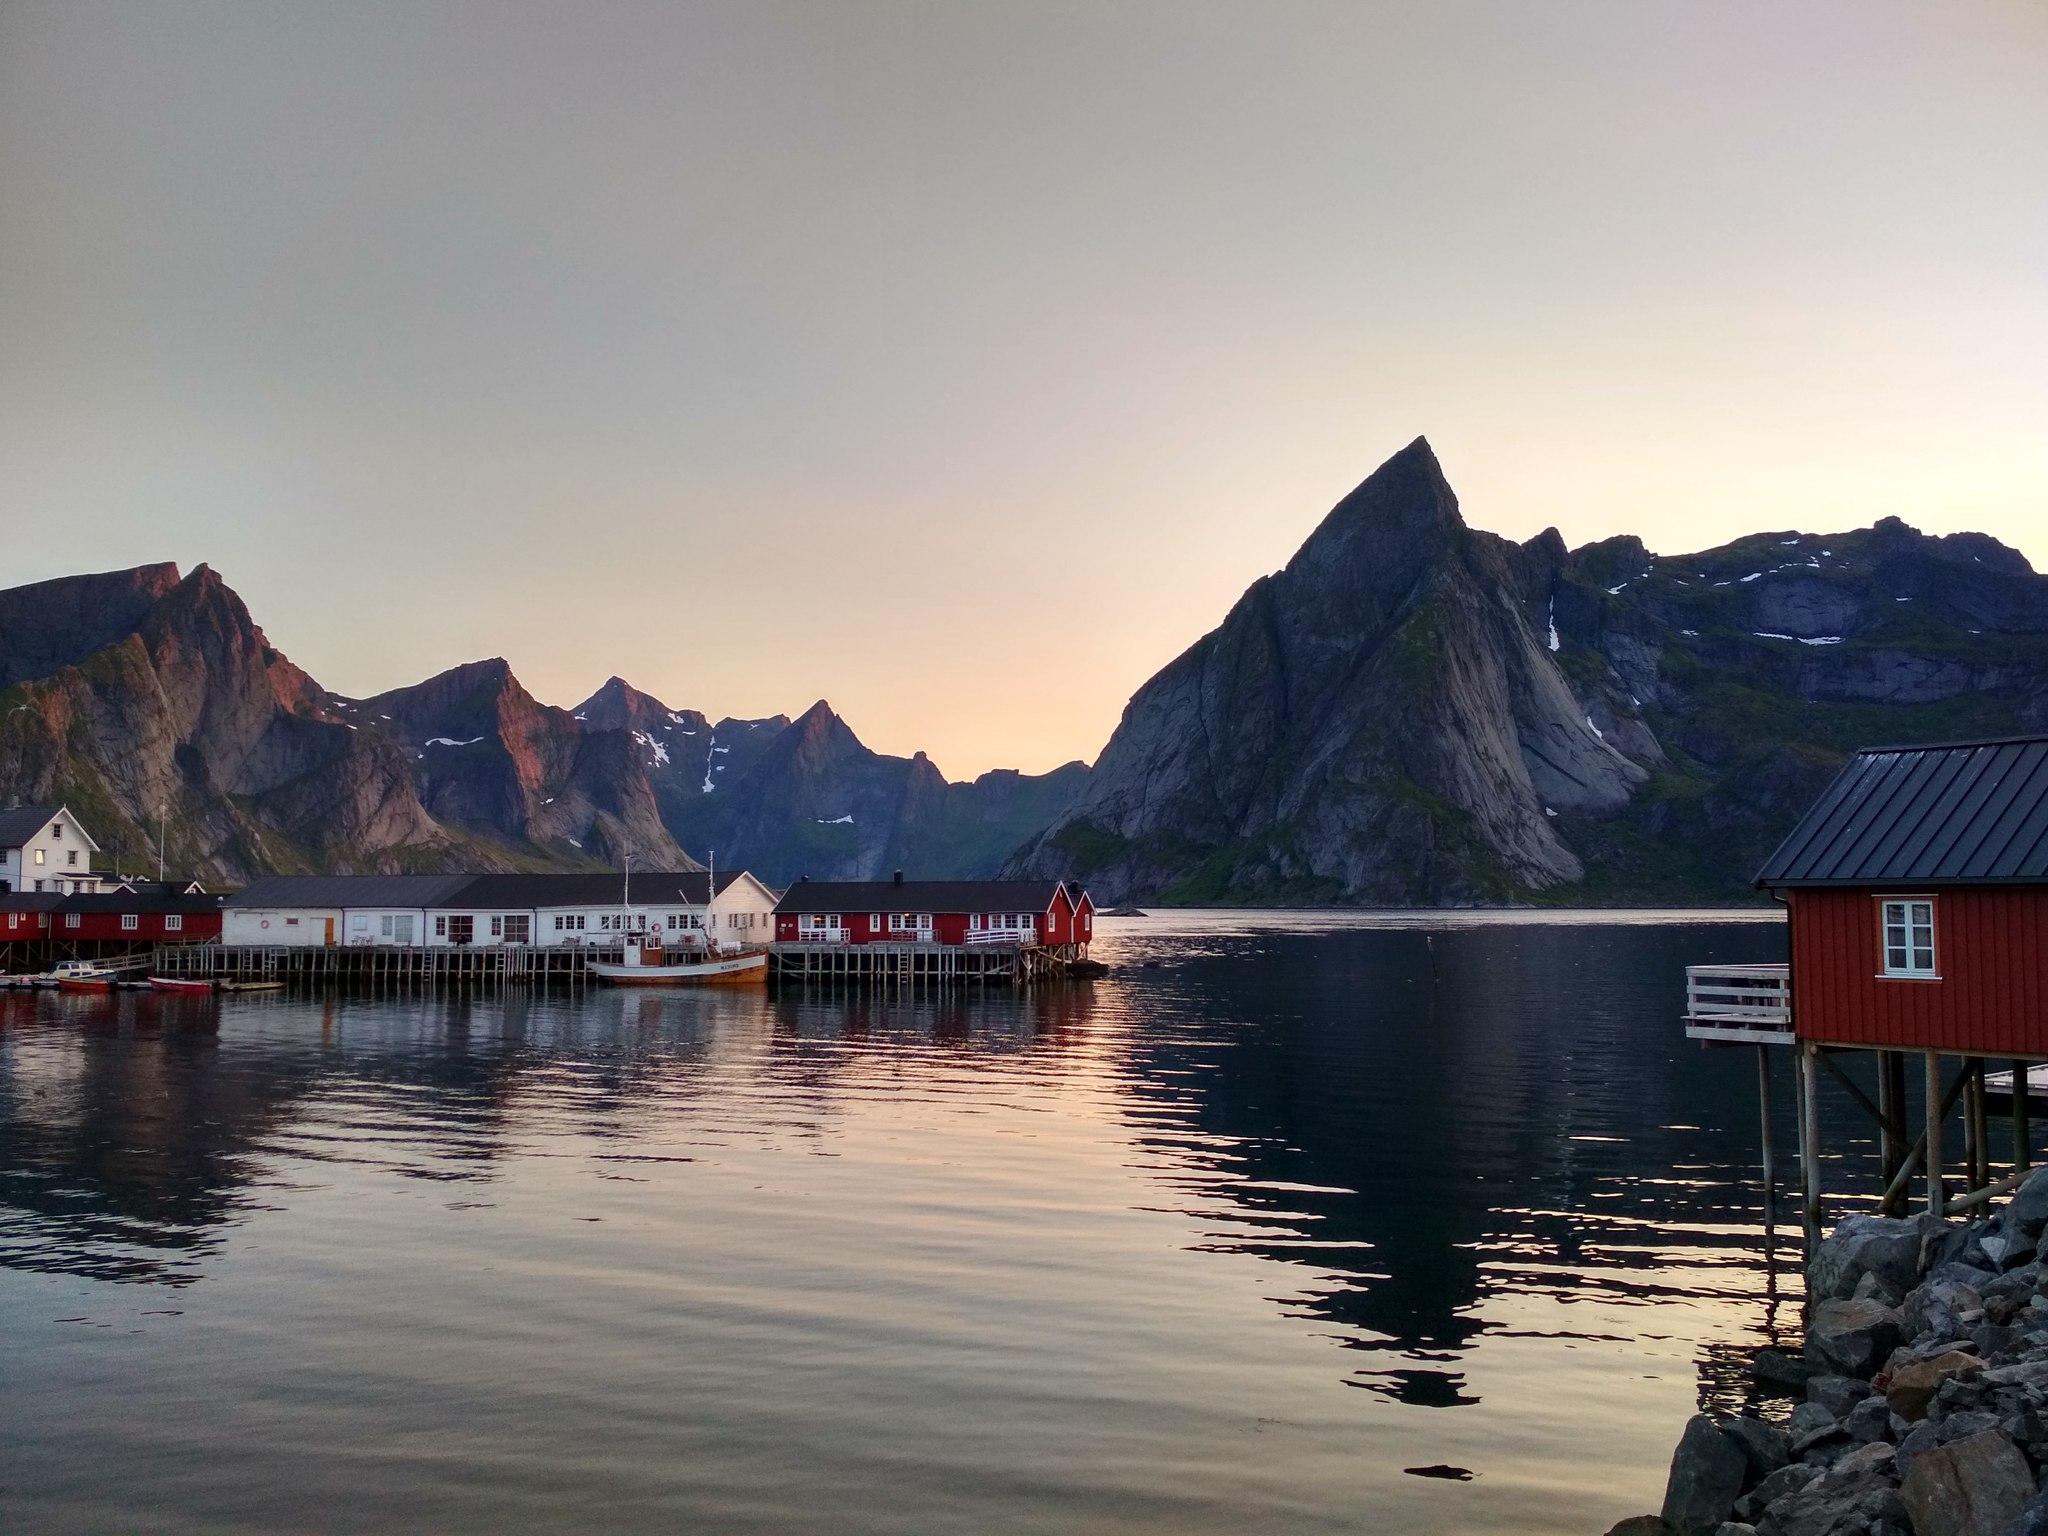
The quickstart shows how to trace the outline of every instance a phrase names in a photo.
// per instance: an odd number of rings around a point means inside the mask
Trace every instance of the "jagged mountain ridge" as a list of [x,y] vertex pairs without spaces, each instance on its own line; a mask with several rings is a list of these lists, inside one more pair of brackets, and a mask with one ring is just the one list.
[[1506,901],[1724,901],[1748,897],[1747,875],[1856,745],[2011,732],[2048,720],[2048,585],[2019,554],[1980,534],[1927,538],[1894,519],[1845,535],[1759,534],[1707,553],[1661,559],[1627,536],[1569,551],[1553,529],[1522,545],[1467,527],[1428,443],[1418,438],[1336,506],[1281,572],[1254,583],[1220,625],[1138,690],[1078,801],[1006,864],[1010,873],[1085,877],[1101,899],[1446,904]]
[[[615,677],[574,712],[535,701],[500,657],[468,664],[361,701],[327,691],[271,647],[239,598],[205,565],[184,576],[168,564],[45,582],[0,592],[0,803],[65,800],[86,820],[112,861],[134,867],[154,860],[160,806],[171,864],[230,882],[269,872],[614,868],[627,852],[646,867],[697,868],[685,848],[719,847],[721,864],[753,866],[768,879],[878,877],[896,862],[934,876],[980,875],[1058,810],[1085,768],[949,785],[927,761],[871,754],[821,701],[801,720],[711,721],[667,706]],[[828,762],[798,749],[817,731],[836,742]]]

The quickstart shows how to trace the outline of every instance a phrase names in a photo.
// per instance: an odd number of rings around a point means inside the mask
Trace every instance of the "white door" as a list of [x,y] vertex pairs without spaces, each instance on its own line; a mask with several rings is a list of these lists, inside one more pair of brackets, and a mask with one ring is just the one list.
[[401,946],[411,946],[413,942],[413,916],[409,914],[399,914],[394,919],[394,942]]

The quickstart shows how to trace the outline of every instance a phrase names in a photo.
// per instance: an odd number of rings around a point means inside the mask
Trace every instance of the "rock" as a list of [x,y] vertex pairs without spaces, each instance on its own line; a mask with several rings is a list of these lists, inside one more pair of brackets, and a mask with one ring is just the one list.
[[1999,1275],[1983,1288],[1982,1294],[1987,1302],[1995,1296],[2010,1296],[2024,1303],[2028,1296],[2038,1288],[2043,1269],[2038,1262],[2029,1262]]
[[1863,1443],[1888,1441],[1890,1436],[1891,1411],[1887,1400],[1884,1396],[1872,1395],[1855,1404],[1842,1419],[1841,1424],[1844,1431],[1852,1440]]
[[1963,1314],[1983,1309],[1983,1295],[1976,1288],[1952,1275],[1931,1277],[1907,1296],[1901,1308],[1902,1329],[1906,1336],[1916,1340],[1929,1334],[1953,1336],[1964,1332]]
[[1981,1295],[1984,1288],[1995,1283],[1999,1277],[1998,1272],[1987,1266],[1955,1261],[1944,1261],[1932,1266],[1925,1278],[1929,1283],[1958,1283],[1968,1286]]
[[1748,1523],[1732,1521],[1727,1521],[1716,1527],[1713,1536],[1755,1536],[1755,1527]]
[[1725,1432],[1707,1415],[1695,1415],[1687,1424],[1672,1460],[1661,1519],[1681,1536],[1709,1531],[1730,1517],[1736,1498],[1742,1493],[1749,1461],[1742,1444]]
[[1720,1429],[1741,1446],[1749,1464],[1748,1482],[1759,1482],[1791,1461],[1791,1437],[1784,1428],[1755,1417],[1742,1416],[1720,1422]]
[[1820,1244],[1808,1266],[1808,1295],[1814,1300],[1849,1299],[1865,1274],[1876,1274],[1897,1296],[1903,1296],[1919,1279],[1924,1237],[1941,1228],[1924,1217],[1898,1218],[1858,1215],[1844,1218]]
[[2048,1536],[2048,1490],[2037,1494],[2035,1498],[2027,1507],[2020,1520],[2013,1528],[2011,1536]]
[[1977,1353],[1988,1361],[1994,1356],[2008,1355],[2020,1344],[2021,1330],[2011,1326],[2001,1326],[1991,1320],[1979,1325],[1971,1331],[1970,1337]]
[[1922,1419],[1943,1383],[1952,1378],[1985,1370],[1984,1362],[1973,1354],[1951,1350],[1932,1358],[1913,1362],[1892,1372],[1885,1398],[1891,1411],[1910,1422]]
[[2048,1167],[2034,1172],[2014,1194],[1998,1218],[2000,1233],[2014,1247],[2032,1250],[2048,1229]]
[[1817,1431],[1836,1428],[1837,1424],[1835,1417],[1824,1405],[1810,1401],[1798,1405],[1790,1415],[1786,1426],[1790,1439],[1794,1442]]
[[1809,1401],[1824,1406],[1835,1419],[1840,1419],[1872,1391],[1868,1381],[1860,1378],[1828,1374],[1813,1378],[1808,1384],[1807,1395]]
[[1847,1477],[1888,1474],[1892,1468],[1896,1449],[1887,1443],[1864,1444],[1841,1458],[1829,1472],[1829,1478],[1838,1479]]
[[1876,1271],[1866,1271],[1856,1283],[1850,1298],[1875,1300],[1888,1307],[1896,1308],[1900,1303],[1904,1293],[1896,1288]]
[[1671,1536],[1671,1528],[1660,1516],[1643,1515],[1626,1518],[1609,1528],[1606,1536]]
[[1881,1475],[1843,1476],[1830,1473],[1773,1502],[1756,1525],[1760,1536],[1846,1536],[1870,1531],[1885,1520],[1904,1526],[1907,1511],[1891,1481]]
[[1997,1432],[1986,1432],[1925,1452],[1914,1459],[1900,1491],[1916,1536],[2005,1536],[2035,1498],[2034,1480],[2021,1453]]
[[[1752,1373],[1760,1381],[1803,1394],[1807,1384],[1813,1377],[1822,1373],[1821,1368],[1806,1360],[1784,1354],[1778,1350],[1768,1348],[1757,1351],[1752,1359]],[[2048,1306],[2048,1299],[2044,1299],[2044,1306]]]
[[1824,1364],[1840,1374],[1867,1378],[1874,1374],[1902,1337],[1900,1314],[1874,1301],[1843,1298],[1823,1300],[1813,1307],[1808,1324],[1805,1351],[1808,1359]]
[[1996,1271],[1981,1246],[1981,1239],[1991,1230],[1988,1221],[1980,1221],[1964,1226],[1948,1228],[1939,1237],[1934,1245],[1929,1268],[1936,1269],[1953,1264],[1967,1265],[1989,1273]]
[[1896,1473],[1902,1478],[1909,1472],[1913,1462],[1919,1455],[1937,1448],[1941,1445],[1939,1426],[1923,1421],[1897,1442],[1894,1465]]
[[[1738,1518],[1754,1523],[1776,1501],[1802,1489],[1824,1474],[1821,1469],[1793,1462],[1773,1473],[1737,1501],[1734,1511]],[[1929,1447],[1935,1444],[1930,1434]]]

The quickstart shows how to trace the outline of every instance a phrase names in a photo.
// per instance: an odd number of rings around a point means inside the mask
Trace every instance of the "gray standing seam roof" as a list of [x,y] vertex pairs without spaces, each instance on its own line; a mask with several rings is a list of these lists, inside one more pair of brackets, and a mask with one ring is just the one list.
[[1990,741],[1864,749],[1852,759],[1761,869],[1755,883],[1761,886],[2048,883],[2048,735]]
[[10,807],[0,810],[0,848],[20,847],[42,829],[62,807],[52,804]]
[[423,908],[445,900],[478,877],[472,874],[434,875],[282,876],[258,878],[227,899],[226,906],[246,908],[323,908],[368,907]]

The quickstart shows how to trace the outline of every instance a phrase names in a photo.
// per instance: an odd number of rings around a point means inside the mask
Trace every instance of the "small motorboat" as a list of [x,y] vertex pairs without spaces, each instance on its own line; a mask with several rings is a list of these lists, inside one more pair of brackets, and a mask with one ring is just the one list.
[[210,979],[200,978],[168,977],[152,975],[146,979],[151,990],[178,994],[211,994],[214,990],[214,984]]
[[92,961],[75,960],[60,963],[47,974],[61,991],[109,992],[124,973],[120,970],[104,966]]
[[766,950],[740,951],[724,954],[713,951],[671,962],[658,942],[642,943],[628,940],[623,963],[591,962],[589,972],[614,985],[752,984],[765,981],[768,955]]

